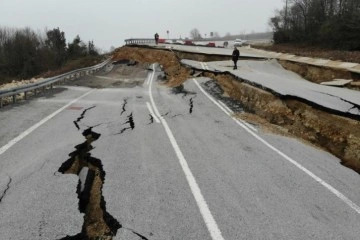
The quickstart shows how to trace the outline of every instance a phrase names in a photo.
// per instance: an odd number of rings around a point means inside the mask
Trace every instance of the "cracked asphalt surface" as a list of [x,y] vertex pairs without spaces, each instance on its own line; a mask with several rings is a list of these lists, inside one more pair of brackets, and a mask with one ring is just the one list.
[[[148,79],[151,75],[151,71],[139,80],[139,75],[129,76],[136,78],[136,84],[125,83],[131,88],[110,87],[92,90],[83,86],[63,86],[61,91],[51,97],[44,96],[25,103],[13,105],[0,110],[0,146],[4,146],[10,141],[50,114],[85,93],[89,93],[50,119],[0,155],[0,239],[59,239],[82,232],[83,216],[78,210],[79,200],[76,191],[80,177],[73,174],[54,174],[76,145],[84,141],[83,131],[90,127],[102,136],[92,146],[91,155],[101,160],[106,175],[102,191],[106,204],[106,209],[122,226],[113,239],[152,239],[156,240],[183,239],[212,239],[208,228],[203,219],[175,152],[161,123],[157,123],[146,105],[150,101]],[[166,120],[191,170],[224,239],[358,239],[360,232],[360,215],[331,192],[249,134],[205,96],[193,81],[187,81],[179,91],[175,92],[157,80],[158,70],[153,75],[152,95],[162,118]],[[340,165],[334,156],[294,139],[263,132],[259,128],[257,134],[335,188],[356,204],[360,204],[359,175],[353,171]],[[200,78],[196,81],[207,90],[212,87],[210,79]],[[111,78],[117,78],[116,71],[110,71]],[[231,104],[221,99],[231,109]],[[234,109],[241,107],[234,103]]]

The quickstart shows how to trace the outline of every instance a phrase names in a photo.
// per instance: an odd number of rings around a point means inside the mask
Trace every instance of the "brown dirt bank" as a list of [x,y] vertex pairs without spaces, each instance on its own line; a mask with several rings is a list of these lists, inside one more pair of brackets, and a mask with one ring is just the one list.
[[179,61],[177,57],[173,52],[164,50],[158,50],[146,48],[134,47],[125,47],[120,48],[115,51],[112,60],[116,61],[121,60],[134,60],[141,63],[147,63],[151,64],[156,62],[162,65],[166,74],[168,78],[168,82],[169,86],[177,86],[189,79],[191,70],[182,66]]
[[297,100],[288,100],[280,99],[270,93],[240,81],[229,75],[216,75],[209,73],[204,74],[213,79],[217,80],[225,92],[231,97],[240,101],[248,111],[258,116],[270,123],[279,126],[283,129],[287,129],[290,134],[305,140],[328,151],[341,159],[344,165],[360,173],[360,122],[358,121],[335,115],[314,108]]
[[[355,81],[360,82],[360,75],[346,70],[337,69],[333,68],[316,66],[303,63],[289,61],[283,60],[279,60],[279,63],[286,69],[294,72],[298,74],[304,78],[312,82],[319,83],[329,81],[336,79],[351,79]],[[351,89],[358,90],[358,87],[347,85],[346,87]]]

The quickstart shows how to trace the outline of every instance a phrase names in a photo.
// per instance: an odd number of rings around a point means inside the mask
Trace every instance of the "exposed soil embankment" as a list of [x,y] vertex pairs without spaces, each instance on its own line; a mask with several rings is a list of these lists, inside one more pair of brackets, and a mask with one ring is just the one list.
[[177,57],[173,52],[164,50],[156,50],[147,48],[131,47],[123,47],[116,50],[112,58],[114,61],[125,60],[134,60],[141,63],[147,63],[151,64],[157,62],[163,66],[170,86],[177,86],[187,80],[190,76],[190,69],[183,67],[180,63]]
[[229,75],[216,75],[209,73],[204,74],[212,79],[216,79],[225,92],[232,98],[240,101],[244,106],[247,111],[261,117],[270,123],[280,126],[293,135],[308,141],[315,145],[325,149],[341,159],[344,165],[351,168],[360,173],[360,122],[358,121],[335,115],[319,110],[297,100],[289,99],[281,99],[268,92],[262,90],[240,81]]
[[[328,151],[341,159],[344,165],[351,168],[360,173],[360,123],[359,121],[339,116],[314,108],[299,100],[289,99],[282,99],[268,92],[250,85],[235,77],[229,74],[213,74],[208,72],[204,75],[216,80],[228,96],[241,102],[248,113],[237,115],[247,120],[259,122],[263,125],[264,121],[274,125],[279,126],[292,136],[296,136]],[[173,86],[177,86],[192,77],[189,76],[190,70],[180,65],[179,61],[175,54],[170,51],[149,49],[145,49],[134,47],[124,47],[117,50],[114,56],[114,60],[125,59],[130,59],[138,61],[151,63],[158,62],[163,65],[165,71],[168,76],[168,85]],[[196,55],[192,55],[191,59],[201,61],[207,60],[204,56],[197,59]],[[303,69],[304,74],[310,74],[307,69]]]
[[360,81],[360,74],[353,73],[349,71],[338,69],[325,67],[321,67],[307,64],[305,63],[293,62],[284,60],[280,60],[279,63],[286,69],[294,72],[300,75],[304,78],[312,82],[319,83],[329,81],[331,81],[335,79],[352,79],[356,81]]

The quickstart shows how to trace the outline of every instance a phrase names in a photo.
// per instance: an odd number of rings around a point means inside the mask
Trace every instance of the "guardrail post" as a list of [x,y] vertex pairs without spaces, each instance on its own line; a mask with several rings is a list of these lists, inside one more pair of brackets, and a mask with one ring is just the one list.
[[53,84],[50,84],[50,89],[53,89]]
[[24,100],[27,100],[27,91],[25,91],[24,94]]
[[34,96],[37,96],[37,89],[34,89]]
[[16,101],[16,94],[15,94],[11,97],[13,97],[13,102],[15,105]]
[[3,106],[3,98],[0,98],[0,108],[4,107]]

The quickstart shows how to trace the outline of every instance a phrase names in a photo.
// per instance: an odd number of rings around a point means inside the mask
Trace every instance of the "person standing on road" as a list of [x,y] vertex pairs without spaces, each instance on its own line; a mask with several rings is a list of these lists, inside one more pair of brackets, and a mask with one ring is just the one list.
[[159,36],[157,32],[154,37],[155,37],[155,40],[157,46],[158,44]]
[[240,55],[240,53],[236,46],[235,45],[234,50],[232,54],[232,60],[234,63],[234,68],[233,68],[234,70],[237,69],[237,62]]

